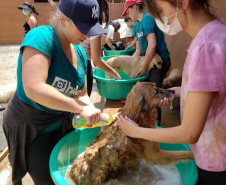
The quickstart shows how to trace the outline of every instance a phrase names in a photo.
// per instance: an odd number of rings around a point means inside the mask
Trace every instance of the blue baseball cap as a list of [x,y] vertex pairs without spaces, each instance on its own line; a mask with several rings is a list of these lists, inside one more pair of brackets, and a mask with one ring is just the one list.
[[99,35],[104,34],[106,33],[102,26],[98,23],[100,11],[98,2],[95,0],[60,0],[59,3],[59,10],[65,15],[72,20],[75,25],[84,35],[91,36]]

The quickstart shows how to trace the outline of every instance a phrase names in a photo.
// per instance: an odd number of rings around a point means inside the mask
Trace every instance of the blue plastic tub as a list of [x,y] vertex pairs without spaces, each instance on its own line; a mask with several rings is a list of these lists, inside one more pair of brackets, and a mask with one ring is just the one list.
[[[149,76],[148,74],[142,77],[137,78],[133,79],[129,79],[129,76],[127,75],[123,72],[117,72],[120,74],[121,78],[120,80],[108,79],[107,80],[105,71],[99,69],[94,69],[93,72],[93,76],[96,81],[99,94],[103,97],[107,99],[114,100],[119,100],[121,99],[126,100],[127,96],[131,90],[134,85],[139,81],[140,82],[146,81],[147,80]],[[107,57],[102,57],[103,60],[106,61],[110,58],[114,57],[116,56],[109,56]]]
[[134,52],[136,48],[133,46],[131,47],[126,50],[106,50],[104,47],[103,49],[105,57],[106,56],[121,55],[133,55]]
[[[83,129],[77,129],[71,132],[62,138],[56,145],[53,150],[51,154],[49,163],[51,175],[53,180],[56,185],[70,185],[64,178],[67,170],[72,161],[80,154],[84,151],[89,144],[89,142],[95,140],[98,133],[101,129],[99,126],[95,128]],[[195,185],[198,177],[196,167],[194,160],[189,161],[191,162],[180,162],[176,165],[182,177],[183,185]],[[170,144],[160,143],[159,145],[161,149],[174,151],[181,150],[190,150],[188,145],[184,144]]]

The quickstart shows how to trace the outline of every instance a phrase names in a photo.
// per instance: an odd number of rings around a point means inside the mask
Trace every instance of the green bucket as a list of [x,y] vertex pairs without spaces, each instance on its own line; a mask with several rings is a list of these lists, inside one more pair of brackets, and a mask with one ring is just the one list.
[[[69,166],[74,159],[80,154],[84,151],[89,144],[89,142],[95,140],[98,133],[101,129],[99,126],[95,128],[83,129],[77,129],[71,132],[62,138],[55,146],[51,154],[49,164],[50,168],[50,172],[53,180],[56,185],[70,185],[65,179],[66,172]],[[183,185],[195,185],[198,177],[196,167],[194,160],[187,162],[180,162],[176,165],[181,175],[183,181]],[[159,145],[161,149],[174,151],[181,150],[190,150],[188,145],[182,144],[170,144],[160,143]]]
[[111,56],[115,55],[113,56],[118,55],[133,55],[134,52],[136,48],[133,46],[131,47],[126,50],[108,50],[104,48],[103,49],[105,57],[106,56]]
[[[105,71],[104,71],[100,69],[94,69],[93,72],[93,76],[96,81],[99,94],[103,97],[107,99],[114,100],[120,100],[120,98],[124,100],[126,99],[128,94],[131,90],[134,85],[139,81],[140,82],[145,81],[147,80],[149,76],[148,74],[144,76],[137,78],[133,79],[129,79],[128,75],[127,75],[123,72],[118,72],[121,77],[121,79],[119,80],[109,79],[105,78],[106,74]],[[103,60],[106,61],[110,58],[114,57],[116,56],[105,56],[107,57],[102,57]]]

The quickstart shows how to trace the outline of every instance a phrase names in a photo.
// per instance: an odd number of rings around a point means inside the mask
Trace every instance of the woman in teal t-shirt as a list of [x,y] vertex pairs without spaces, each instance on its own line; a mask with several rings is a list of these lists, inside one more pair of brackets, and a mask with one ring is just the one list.
[[21,184],[21,180],[25,175],[28,172],[36,185],[47,185],[54,184],[51,178],[49,170],[49,159],[51,151],[57,142],[66,134],[72,130],[72,113],[78,113],[87,119],[87,125],[91,125],[102,119],[100,110],[95,108],[88,96],[86,86],[87,60],[85,52],[78,44],[83,41],[89,36],[101,35],[105,32],[98,22],[99,16],[99,6],[96,0],[85,1],[81,0],[60,0],[57,12],[51,19],[52,25],[46,26],[42,26],[32,29],[25,37],[21,46],[18,61],[17,78],[18,80],[16,93],[9,103],[3,117],[3,126],[9,149],[9,160],[12,167],[12,178],[13,184]]
[[[150,74],[149,78],[149,82],[155,83],[157,87],[161,87],[164,77],[165,79],[166,74],[170,68],[171,64],[170,54],[167,48],[165,41],[165,37],[162,31],[158,27],[156,23],[154,18],[150,17],[146,12],[145,14],[143,10],[143,6],[140,0],[127,0],[125,4],[125,8],[122,15],[124,16],[126,15],[135,21],[139,21],[136,27],[136,40],[137,38],[136,46],[136,50],[133,56],[145,56],[144,64],[139,70],[136,76],[144,76],[148,71]],[[149,71],[148,70],[148,67],[155,53],[156,53],[163,59],[162,69],[154,68]],[[161,119],[161,110],[159,107],[157,110],[157,124],[160,125]]]

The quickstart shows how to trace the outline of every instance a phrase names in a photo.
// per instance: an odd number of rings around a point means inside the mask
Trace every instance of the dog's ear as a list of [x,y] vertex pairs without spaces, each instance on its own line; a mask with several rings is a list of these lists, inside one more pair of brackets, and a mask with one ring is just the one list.
[[141,99],[142,97],[141,104],[141,110],[146,112],[149,111],[149,106],[146,100],[146,95],[144,94],[142,94]]
[[141,111],[142,107],[142,102],[144,101],[142,96],[140,96],[138,97],[133,94],[130,93],[127,98],[126,103],[123,109],[122,113],[123,113],[129,117],[130,119],[135,120],[137,119]]
[[147,103],[146,98],[144,92],[138,99],[135,103],[134,106],[135,104],[136,112],[136,118],[138,118],[138,115],[139,117],[141,111],[146,111],[144,112],[149,111],[149,105]]

